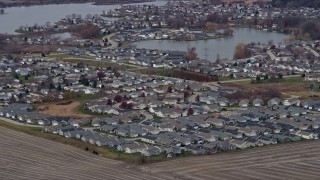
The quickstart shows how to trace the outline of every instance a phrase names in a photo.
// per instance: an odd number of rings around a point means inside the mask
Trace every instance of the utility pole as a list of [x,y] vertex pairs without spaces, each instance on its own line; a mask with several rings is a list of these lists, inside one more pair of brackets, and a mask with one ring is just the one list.
[[41,56],[44,57],[45,57],[45,47],[44,49],[46,39],[45,34],[45,30],[43,30],[43,36],[42,47],[42,51]]

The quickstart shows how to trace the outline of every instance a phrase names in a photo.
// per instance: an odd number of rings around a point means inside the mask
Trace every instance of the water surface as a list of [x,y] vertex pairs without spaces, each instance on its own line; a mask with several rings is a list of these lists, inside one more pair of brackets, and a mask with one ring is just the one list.
[[[22,7],[17,7],[5,8],[5,14],[0,15],[0,33],[15,34],[15,30],[21,26],[27,26],[25,25],[31,26],[35,24],[44,25],[47,21],[52,23],[72,14],[80,14],[83,18],[88,14],[100,14],[104,11],[108,11],[120,7],[120,5],[93,5],[89,3],[82,4],[64,4],[42,5]],[[160,6],[164,5],[167,1],[159,0],[155,2],[137,3],[137,5],[142,4],[154,4]],[[109,20],[117,20],[112,18]]]
[[244,43],[257,42],[266,43],[270,40],[277,44],[282,42],[284,38],[288,37],[288,35],[280,33],[274,32],[268,32],[245,28],[238,28],[234,30],[234,36],[230,37],[218,39],[203,40],[193,41],[185,41],[163,40],[154,40],[144,41],[133,43],[135,45],[139,48],[154,49],[166,50],[185,51],[191,47],[195,47],[197,51],[199,57],[203,59],[207,59],[213,61],[217,59],[218,53],[221,59],[231,59],[233,58],[235,46],[239,43]]

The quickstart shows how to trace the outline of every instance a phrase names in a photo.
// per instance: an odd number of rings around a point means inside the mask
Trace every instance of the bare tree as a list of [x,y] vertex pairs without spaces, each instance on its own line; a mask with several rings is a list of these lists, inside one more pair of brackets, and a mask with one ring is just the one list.
[[188,49],[184,57],[185,57],[185,59],[189,61],[197,59],[198,56],[197,55],[196,48],[194,47],[190,48],[188,48]]
[[236,45],[235,49],[234,58],[236,59],[240,59],[247,58],[251,56],[251,53],[248,47],[248,45],[241,43],[240,43]]

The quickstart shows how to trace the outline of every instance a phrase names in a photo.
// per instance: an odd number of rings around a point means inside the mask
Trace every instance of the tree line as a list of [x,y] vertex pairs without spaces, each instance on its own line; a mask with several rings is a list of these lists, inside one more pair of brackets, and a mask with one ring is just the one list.
[[274,88],[267,88],[265,89],[244,90],[240,90],[230,94],[231,93],[227,93],[223,94],[223,96],[229,99],[235,99],[239,100],[244,99],[254,100],[255,98],[259,98],[263,100],[264,101],[268,101],[271,99],[276,97],[279,98],[281,97],[281,93],[278,89]]
[[320,8],[320,1],[318,0],[273,0],[272,3],[275,7],[290,7],[288,8],[295,7],[297,8],[302,7],[307,7],[316,8]]
[[99,36],[100,34],[100,28],[97,26],[90,23],[83,25],[77,25],[70,28],[71,31],[78,34],[81,38],[88,39],[95,38]]

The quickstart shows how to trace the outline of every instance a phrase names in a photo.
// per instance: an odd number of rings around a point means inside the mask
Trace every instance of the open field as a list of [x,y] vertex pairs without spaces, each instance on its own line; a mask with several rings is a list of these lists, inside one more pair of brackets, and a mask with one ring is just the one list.
[[107,179],[196,179],[284,179],[317,179],[320,175],[318,168],[320,164],[320,145],[319,141],[309,141],[278,145],[241,151],[206,156],[186,158],[152,164],[142,165],[138,165],[128,164],[118,161],[100,157],[71,146],[28,135],[1,127],[0,128],[0,177],[4,179]]
[[319,141],[309,141],[307,142],[300,142],[288,144],[278,145],[261,148],[242,151],[219,154],[210,156],[194,157],[148,165],[143,167],[146,172],[153,173],[172,173],[176,178],[187,179],[238,179],[277,179],[281,180],[294,179],[319,179],[320,172],[317,170],[320,163],[320,154],[318,153],[320,149],[320,145]]
[[84,179],[121,179],[125,180],[130,179],[171,179],[169,178],[156,178],[141,171],[136,168],[122,162],[100,157],[80,150],[70,146],[57,143],[10,130],[0,127],[0,168],[0,179],[63,179],[77,180]]
[[[132,154],[129,154],[117,151],[114,149],[106,147],[98,147],[98,146],[87,143],[83,143],[82,141],[72,138],[66,138],[55,134],[42,132],[42,128],[41,127],[22,124],[12,123],[12,122],[1,119],[0,120],[0,127],[4,127],[15,131],[22,132],[35,137],[41,138],[52,141],[67,145],[69,145],[77,148],[80,150],[82,150],[96,154],[99,154],[99,156],[107,158],[114,160],[120,160],[120,161],[129,163],[133,164],[137,164],[141,163],[141,155],[136,153]],[[162,161],[165,159],[164,158],[161,154],[157,156],[147,157],[144,158],[145,162],[151,163],[152,162],[157,162]]]
[[92,113],[89,111],[85,111],[83,108],[84,103],[90,100],[96,99],[101,96],[98,95],[90,94],[79,93],[81,94],[71,94],[69,98],[68,99],[70,100],[60,100],[49,102],[34,104],[34,106],[37,112],[43,114],[55,116],[60,115],[58,116],[63,116],[80,118],[101,117],[106,117],[110,116],[106,114]]
[[54,55],[49,55],[47,58],[47,60],[58,60],[71,63],[77,63],[81,62],[85,64],[86,65],[90,66],[103,67],[107,68],[108,67],[112,67],[119,70],[127,70],[136,69],[136,67],[134,67],[127,65],[124,64],[120,65],[118,63],[114,63],[109,60],[98,60],[92,57],[75,56],[71,56],[66,54],[56,54]]
[[[248,90],[257,90],[272,89],[276,89],[283,93],[283,94],[288,95],[298,96],[302,98],[308,98],[312,94],[309,88],[311,83],[309,82],[304,81],[300,76],[293,76],[289,77],[285,77],[277,82],[270,82],[270,80],[261,80],[261,83],[256,84],[251,84],[251,79],[238,81],[235,80],[230,82],[226,81],[223,84],[226,86],[237,87],[241,89]],[[319,83],[315,83],[314,88],[314,95],[320,98],[320,94]]]
[[50,103],[42,105],[37,106],[37,112],[42,114],[54,116],[58,115],[62,116],[66,116],[71,117],[69,116],[77,117],[81,117],[79,118],[86,117],[92,117],[89,115],[83,114],[75,110],[81,105],[81,103],[77,101],[73,101],[69,104],[54,103]]

